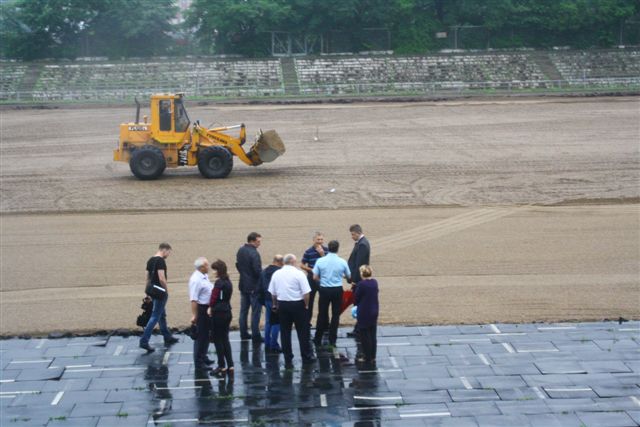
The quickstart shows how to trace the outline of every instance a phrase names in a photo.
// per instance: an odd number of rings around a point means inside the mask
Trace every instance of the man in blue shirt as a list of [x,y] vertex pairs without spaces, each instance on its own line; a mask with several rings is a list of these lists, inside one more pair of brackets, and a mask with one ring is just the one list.
[[328,249],[324,244],[324,235],[318,231],[314,233],[313,241],[313,245],[305,251],[301,261],[300,268],[306,272],[311,291],[309,299],[308,319],[310,328],[312,322],[315,297],[319,289],[319,284],[313,279],[313,269],[318,259],[323,257],[328,253]]
[[328,245],[329,254],[317,260],[313,269],[314,280],[320,282],[319,295],[318,314],[316,326],[316,333],[314,339],[314,344],[318,347],[322,345],[322,338],[328,322],[328,310],[330,304],[332,314],[329,329],[329,343],[332,347],[336,345],[343,291],[342,284],[343,278],[351,280],[351,273],[348,265],[346,261],[338,256],[339,242],[335,240],[331,240]]

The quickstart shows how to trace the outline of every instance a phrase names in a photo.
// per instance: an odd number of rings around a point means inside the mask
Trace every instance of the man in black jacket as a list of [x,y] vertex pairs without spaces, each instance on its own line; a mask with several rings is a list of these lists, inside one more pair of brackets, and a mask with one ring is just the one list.
[[[247,238],[247,243],[238,250],[236,258],[236,268],[240,274],[239,287],[241,297],[240,304],[239,324],[241,339],[253,339],[254,343],[261,343],[262,339],[260,335],[259,326],[262,307],[260,301],[260,295],[259,282],[262,269],[261,258],[257,249],[260,245],[262,236],[258,233],[252,231]],[[251,308],[251,326],[252,334],[248,334],[248,328],[247,323],[249,308]]]
[[[359,268],[363,265],[370,265],[370,246],[369,242],[363,233],[362,227],[358,224],[355,224],[350,226],[349,230],[352,238],[355,242],[354,246],[348,261],[348,265],[351,272],[351,277],[352,291],[355,292],[355,287],[361,279]],[[353,337],[357,336],[357,331],[355,327],[352,332],[347,333],[348,336]]]

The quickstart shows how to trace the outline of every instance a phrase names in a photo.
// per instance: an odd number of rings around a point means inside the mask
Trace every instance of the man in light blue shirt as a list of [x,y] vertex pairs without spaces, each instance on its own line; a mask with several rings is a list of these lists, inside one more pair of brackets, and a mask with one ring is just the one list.
[[314,339],[314,344],[319,348],[322,344],[322,338],[328,323],[328,310],[330,304],[332,314],[329,329],[329,344],[335,347],[337,339],[337,333],[342,302],[342,296],[343,292],[342,283],[343,277],[350,281],[351,275],[350,270],[346,261],[338,256],[339,242],[335,240],[331,240],[328,245],[329,254],[317,260],[313,269],[314,280],[319,281],[320,285],[319,294],[318,315],[316,325],[316,333]]

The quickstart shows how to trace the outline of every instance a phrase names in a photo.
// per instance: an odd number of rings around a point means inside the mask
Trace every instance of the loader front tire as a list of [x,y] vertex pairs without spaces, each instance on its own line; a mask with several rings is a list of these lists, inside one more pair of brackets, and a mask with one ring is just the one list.
[[231,153],[226,148],[219,146],[211,146],[202,149],[198,155],[198,167],[201,174],[206,178],[224,178],[228,176],[232,169],[233,165],[233,158]]
[[145,145],[131,152],[130,164],[130,168],[133,174],[138,178],[142,180],[153,180],[158,178],[164,171],[166,167],[166,162],[163,153],[159,148],[152,145]]

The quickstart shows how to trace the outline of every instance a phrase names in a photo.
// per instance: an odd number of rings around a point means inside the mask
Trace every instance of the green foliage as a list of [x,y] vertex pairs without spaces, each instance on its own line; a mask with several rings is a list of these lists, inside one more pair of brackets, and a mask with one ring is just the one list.
[[169,33],[172,29],[168,21],[175,16],[176,10],[171,0],[15,0],[2,4],[0,11],[0,31],[1,47],[3,56],[28,60],[46,58],[74,58],[78,56],[107,56],[114,57],[139,55],[143,57],[165,53],[169,42]]
[[[632,0],[194,0],[187,12],[184,26],[177,28],[170,23],[178,11],[173,0],[9,0],[0,6],[0,38],[2,55],[11,58],[29,59],[50,58],[73,58],[79,56],[108,56],[113,58],[187,53],[172,40],[180,32],[193,35],[202,54],[238,54],[254,57],[271,55],[271,31],[277,31],[303,35],[324,36],[325,47],[353,51],[389,48],[400,54],[415,54],[454,46],[454,37],[459,48],[496,48],[570,46],[575,48],[606,47],[621,43],[640,44],[640,1]],[[390,35],[377,40],[371,31]],[[437,32],[448,33],[448,39],[437,39]]]

